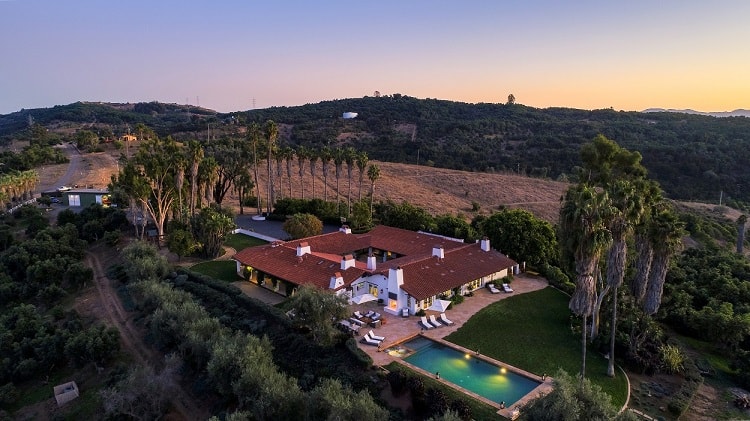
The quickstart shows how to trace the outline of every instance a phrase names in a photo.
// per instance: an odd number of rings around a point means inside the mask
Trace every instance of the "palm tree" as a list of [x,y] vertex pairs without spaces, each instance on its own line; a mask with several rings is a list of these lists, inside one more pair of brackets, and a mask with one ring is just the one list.
[[737,241],[736,250],[738,254],[743,254],[746,227],[747,219],[747,215],[743,214],[738,217],[737,221],[738,233]]
[[340,148],[336,148],[333,152],[333,158],[335,170],[336,184],[336,197],[337,209],[338,209],[340,190],[339,186],[340,178],[341,173],[345,157],[344,150]]
[[200,164],[204,156],[204,151],[199,142],[193,140],[188,143],[188,158],[191,166],[190,170],[191,184],[190,207],[190,215],[194,217],[198,193],[198,188],[199,184],[198,173]]
[[654,254],[643,304],[643,310],[648,315],[652,315],[657,312],[661,302],[664,282],[667,273],[670,258],[682,248],[682,237],[684,233],[684,225],[672,209],[668,208],[656,214],[652,219],[650,224],[649,235]]
[[177,191],[178,195],[178,199],[177,214],[180,220],[184,222],[184,217],[185,215],[183,203],[183,190],[185,178],[185,171],[187,163],[187,160],[182,150],[174,157],[175,161],[175,187]]
[[265,131],[267,143],[267,165],[268,185],[266,209],[268,214],[270,215],[272,210],[274,200],[273,193],[273,185],[272,162],[273,151],[278,135],[278,126],[271,120],[267,120],[265,127]]
[[371,164],[368,169],[367,175],[371,183],[370,198],[370,214],[372,219],[373,208],[374,196],[374,189],[375,183],[380,177],[380,168],[375,164]]
[[345,162],[347,166],[348,186],[347,203],[347,210],[348,208],[347,216],[351,215],[351,187],[352,183],[353,171],[355,165],[357,153],[351,146],[343,150],[343,157]]
[[612,205],[612,216],[608,224],[612,237],[612,244],[607,253],[607,266],[606,273],[607,285],[612,291],[612,315],[611,326],[610,349],[607,372],[607,376],[614,377],[614,360],[617,314],[618,289],[623,283],[626,264],[627,248],[627,238],[632,232],[633,227],[643,212],[643,205],[640,197],[633,184],[628,181],[620,180],[608,186],[609,195]]
[[261,215],[261,204],[260,187],[258,169],[258,155],[257,150],[262,138],[262,132],[259,124],[254,122],[250,126],[248,129],[248,140],[251,142],[253,162],[254,180],[256,191],[257,214]]
[[294,152],[297,158],[298,166],[298,172],[300,179],[301,199],[305,199],[304,188],[304,167],[305,161],[309,159],[309,154],[308,150],[304,145],[300,145]]
[[320,157],[320,152],[312,149],[307,151],[310,165],[309,171],[310,170],[312,188],[312,192],[311,194],[313,199],[315,199],[315,183],[317,167],[317,162]]
[[293,194],[292,185],[292,164],[294,159],[295,153],[294,149],[286,145],[283,150],[283,156],[285,160],[287,175],[288,179],[289,193],[289,198],[292,198]]
[[273,152],[274,159],[276,163],[276,176],[278,180],[278,186],[279,184],[278,190],[278,199],[281,199],[283,196],[283,169],[284,153],[284,149],[280,147],[276,147]]
[[367,153],[362,151],[357,154],[356,161],[357,166],[359,171],[359,189],[358,200],[361,201],[362,199],[362,187],[369,159]]
[[200,207],[208,207],[212,201],[214,184],[218,176],[217,174],[218,164],[214,158],[210,156],[204,159],[203,159],[199,168],[199,173],[198,177],[200,181],[200,185],[203,186],[203,198],[205,201],[205,206]]
[[611,235],[604,223],[609,213],[608,196],[603,192],[597,192],[595,188],[584,184],[572,187],[567,191],[560,213],[560,227],[565,236],[569,237],[573,246],[576,274],[576,286],[569,304],[570,310],[575,314],[582,317],[582,354],[581,379],[585,378],[586,356],[587,317],[592,314],[595,304],[595,295],[596,291],[595,280],[599,258],[611,241]]
[[333,158],[332,152],[329,147],[324,147],[320,152],[318,156],[322,164],[323,177],[324,181],[324,201],[327,202],[327,195],[328,185],[327,180],[329,172],[330,163]]
[[656,214],[659,208],[663,206],[663,199],[659,185],[652,181],[647,181],[637,189],[641,195],[643,203],[643,212],[639,221],[635,227],[635,246],[637,253],[635,264],[635,273],[630,285],[630,291],[634,301],[638,304],[642,303],[645,293],[653,258],[653,252],[651,243],[649,239],[649,225],[652,215]]

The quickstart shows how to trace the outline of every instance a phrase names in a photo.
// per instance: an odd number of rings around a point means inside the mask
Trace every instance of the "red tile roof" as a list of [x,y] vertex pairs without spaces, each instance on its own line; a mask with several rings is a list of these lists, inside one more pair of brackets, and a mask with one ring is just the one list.
[[[323,288],[329,287],[331,277],[337,272],[342,272],[345,287],[366,273],[376,273],[388,276],[388,269],[399,266],[404,270],[404,291],[419,300],[427,298],[474,280],[511,267],[517,263],[498,251],[492,250],[485,252],[481,250],[479,243],[467,244],[429,235],[380,225],[365,234],[348,234],[337,232],[291,241],[244,249],[233,258],[243,264],[296,284],[313,284]],[[375,271],[367,271],[365,262],[357,261],[355,267],[341,271],[342,256],[358,251],[367,251],[370,247],[393,252],[401,256],[384,262],[378,262]],[[297,246],[307,242],[312,253],[301,257],[296,256]],[[432,256],[432,249],[437,246],[443,246],[445,258],[441,260]]]
[[234,259],[257,270],[270,274],[276,277],[299,285],[312,284],[324,289],[329,288],[331,278],[339,271],[344,281],[344,286],[348,286],[365,272],[363,269],[355,267],[350,268],[345,271],[341,271],[340,255],[337,261],[313,254],[307,254],[300,257],[296,257],[296,243],[293,248],[289,247],[282,245],[275,246],[270,244],[262,246],[247,248],[236,254]]
[[422,300],[457,287],[474,280],[514,266],[516,262],[496,250],[482,251],[479,244],[465,244],[464,247],[445,252],[445,259],[431,257],[400,265],[404,273],[404,282],[402,289],[418,300]]

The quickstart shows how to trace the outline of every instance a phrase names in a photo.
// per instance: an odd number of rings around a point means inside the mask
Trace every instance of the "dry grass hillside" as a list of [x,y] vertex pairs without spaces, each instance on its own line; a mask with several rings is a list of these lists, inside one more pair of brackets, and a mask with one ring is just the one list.
[[[461,214],[469,218],[477,214],[471,210],[473,201],[479,205],[479,213],[488,214],[502,207],[527,209],[539,217],[552,222],[556,221],[561,197],[568,184],[560,182],[503,174],[477,173],[421,166],[383,162],[373,162],[381,168],[381,178],[375,182],[375,200],[405,201],[425,209],[433,215],[446,213]],[[121,152],[112,151],[81,155],[79,169],[64,183],[105,187],[111,175],[117,171],[115,157]],[[67,171],[67,165],[53,165],[40,169],[40,187],[45,188],[56,186],[59,179]],[[300,197],[301,193],[298,171],[295,161],[292,173],[292,197]],[[322,172],[319,162],[315,183],[315,198],[324,196]],[[348,189],[348,175],[344,165],[340,180],[341,200],[345,200]],[[328,179],[328,200],[334,200],[336,180],[332,167]],[[352,199],[359,196],[359,174],[356,168],[353,172]],[[309,174],[309,167],[305,167],[305,197],[311,198],[312,184]],[[264,165],[260,172],[261,195],[265,195],[266,178]],[[365,176],[362,189],[362,196],[369,194],[370,181]],[[232,191],[224,203],[233,206],[238,203]],[[289,196],[289,184],[285,169],[283,195]]]

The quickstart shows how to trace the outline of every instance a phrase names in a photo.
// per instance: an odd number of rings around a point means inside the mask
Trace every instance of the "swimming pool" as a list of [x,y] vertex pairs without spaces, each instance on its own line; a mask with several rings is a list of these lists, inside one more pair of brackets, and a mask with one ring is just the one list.
[[402,360],[433,374],[439,373],[441,378],[497,403],[504,402],[508,408],[542,383],[490,363],[471,354],[467,354],[453,348],[423,337],[417,337],[402,344],[401,348],[411,351]]

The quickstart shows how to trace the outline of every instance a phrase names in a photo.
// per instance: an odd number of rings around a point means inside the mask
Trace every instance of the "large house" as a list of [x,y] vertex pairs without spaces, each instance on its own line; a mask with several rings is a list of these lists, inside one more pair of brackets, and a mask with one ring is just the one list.
[[373,294],[383,306],[384,311],[393,314],[401,314],[401,309],[408,309],[411,314],[431,306],[434,300],[472,291],[517,272],[520,268],[516,262],[490,247],[489,239],[484,239],[474,244],[430,234],[405,230],[381,225],[364,234],[353,234],[346,226],[336,232],[295,240],[244,249],[235,255],[238,273],[249,280],[284,295],[291,295],[299,285],[311,284],[351,298],[366,294]]

